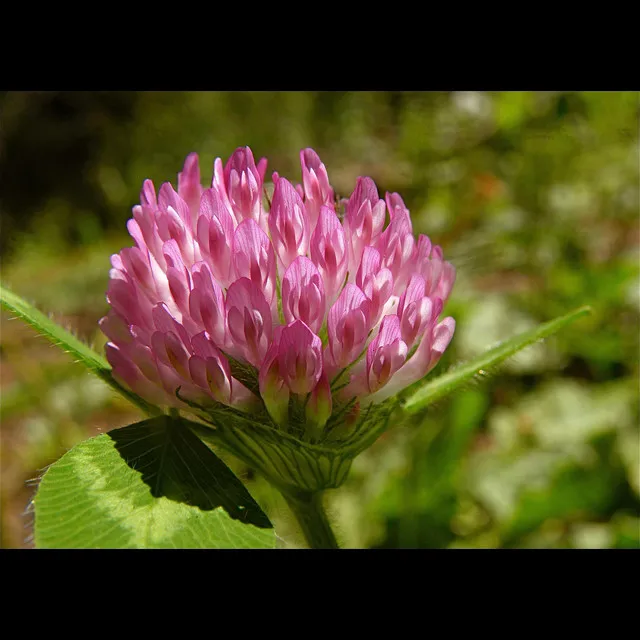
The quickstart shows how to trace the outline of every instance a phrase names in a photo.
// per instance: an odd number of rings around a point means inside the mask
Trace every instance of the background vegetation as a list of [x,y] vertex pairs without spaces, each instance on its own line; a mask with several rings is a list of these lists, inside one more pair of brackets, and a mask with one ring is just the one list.
[[[257,157],[268,156],[270,171],[300,180],[299,149],[310,145],[318,151],[339,194],[348,196],[358,175],[370,175],[383,191],[400,191],[412,213],[415,231],[427,233],[458,268],[458,279],[447,310],[459,323],[452,345],[435,373],[515,333],[586,303],[594,306],[594,315],[522,353],[506,366],[390,431],[356,461],[346,486],[328,493],[328,506],[344,547],[640,547],[640,467],[638,322],[640,313],[638,93],[478,92],[432,93],[235,93],[13,92],[0,95],[1,236],[2,281],[102,349],[105,340],[95,324],[104,313],[110,254],[131,243],[124,227],[144,179],[174,182],[188,152],[198,151],[205,175],[218,155],[225,160],[235,147],[249,144]],[[27,508],[42,470],[80,440],[138,419],[137,411],[23,324],[3,313],[1,338],[0,547],[30,547],[31,516]],[[300,544],[298,533],[281,499],[253,472],[226,458],[276,524],[283,547]]]

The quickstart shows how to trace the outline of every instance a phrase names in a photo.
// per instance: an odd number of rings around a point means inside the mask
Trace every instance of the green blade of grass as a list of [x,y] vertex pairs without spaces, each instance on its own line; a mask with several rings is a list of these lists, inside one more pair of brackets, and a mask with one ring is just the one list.
[[111,368],[107,360],[67,330],[13,292],[0,285],[0,305],[10,312],[24,321],[50,341],[64,350],[119,393],[148,414],[157,415],[162,412],[157,408],[149,404],[141,398],[123,387],[114,379],[111,373]]
[[447,395],[458,387],[484,370],[494,367],[526,347],[553,334],[578,319],[591,313],[591,307],[583,306],[563,316],[557,318],[503,342],[466,363],[457,366],[448,372],[434,379],[416,384],[421,387],[417,390],[409,388],[409,394],[400,401],[405,410],[410,413],[416,412]]

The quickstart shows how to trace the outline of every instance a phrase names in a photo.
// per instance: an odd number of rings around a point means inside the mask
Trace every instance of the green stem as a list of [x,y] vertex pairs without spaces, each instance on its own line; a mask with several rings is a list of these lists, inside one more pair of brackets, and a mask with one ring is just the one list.
[[296,492],[287,492],[283,493],[288,504],[298,521],[310,548],[321,549],[338,549],[339,547],[323,508],[321,492],[312,492],[300,491]]

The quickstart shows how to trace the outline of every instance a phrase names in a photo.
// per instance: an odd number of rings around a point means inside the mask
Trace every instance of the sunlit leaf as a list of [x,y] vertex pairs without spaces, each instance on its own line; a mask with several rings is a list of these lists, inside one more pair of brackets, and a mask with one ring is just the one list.
[[35,497],[35,543],[38,548],[274,548],[275,536],[270,521],[232,471],[191,432],[186,421],[164,415],[112,431],[79,443],[46,471]]

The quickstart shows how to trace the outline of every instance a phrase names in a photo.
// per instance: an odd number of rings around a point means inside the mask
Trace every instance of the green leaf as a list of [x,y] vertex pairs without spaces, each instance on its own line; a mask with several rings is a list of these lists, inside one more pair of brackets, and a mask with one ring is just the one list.
[[499,364],[519,351],[532,344],[551,335],[581,317],[591,313],[591,307],[585,306],[505,341],[468,362],[457,366],[448,372],[434,379],[419,383],[420,387],[402,400],[404,408],[408,413],[414,413],[445,396],[478,374],[482,375],[483,371]]
[[110,366],[106,359],[76,337],[19,296],[0,285],[0,305],[30,325],[50,341],[60,347],[73,356],[82,364],[122,395],[145,412],[151,415],[158,415],[161,411],[154,407],[135,394],[121,386],[112,376]]
[[49,468],[42,479],[35,498],[35,544],[39,548],[275,548],[275,534],[269,520],[240,481],[222,461],[191,432],[188,421],[163,415],[97,436],[77,445]]

